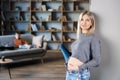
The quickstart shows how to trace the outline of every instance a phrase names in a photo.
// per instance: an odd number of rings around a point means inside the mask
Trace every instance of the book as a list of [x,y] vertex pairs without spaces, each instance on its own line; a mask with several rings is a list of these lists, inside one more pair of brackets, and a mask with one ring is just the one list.
[[67,21],[67,17],[65,16],[63,16],[63,21]]
[[42,25],[40,28],[40,30],[45,30],[45,27]]
[[11,28],[14,32],[16,30],[14,25],[11,25]]
[[66,41],[64,34],[62,37],[63,41]]
[[33,15],[32,14],[32,19],[35,21],[37,21],[36,17]]
[[62,6],[61,4],[58,8],[58,11],[62,11]]
[[5,30],[4,25],[5,27],[4,21],[1,21],[1,30],[5,31],[3,30]]
[[59,21],[67,21],[67,17],[64,15],[62,16],[60,16],[58,20]]
[[62,21],[62,17],[61,15],[58,19],[58,21]]
[[26,28],[26,31],[31,31],[31,26],[28,24]]
[[1,11],[2,20],[5,21],[5,17],[3,11]]
[[68,29],[68,27],[67,26],[63,26],[63,31],[67,31]]
[[4,26],[4,21],[1,20],[1,26]]
[[76,11],[80,11],[81,9],[80,10],[79,5],[76,5],[75,8]]
[[46,11],[46,5],[41,5],[41,9],[42,11]]
[[43,11],[42,5],[39,10],[42,11]]
[[51,21],[51,15],[48,16],[48,21]]
[[33,31],[38,31],[36,24],[31,24],[31,27]]
[[23,21],[24,20],[22,16],[20,16],[20,21]]
[[77,26],[74,26],[73,29],[73,31],[77,31]]
[[52,34],[52,39],[53,41],[57,41],[55,36],[56,35]]

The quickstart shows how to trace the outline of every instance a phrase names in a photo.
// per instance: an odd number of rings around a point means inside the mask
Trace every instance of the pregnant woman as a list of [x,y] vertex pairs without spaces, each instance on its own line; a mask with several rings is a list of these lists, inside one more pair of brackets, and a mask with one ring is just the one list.
[[90,80],[90,74],[89,70],[91,67],[95,67],[99,65],[101,60],[101,58],[100,53],[101,55],[100,46],[100,41],[96,35],[95,34],[95,22],[94,17],[92,13],[88,11],[84,11],[86,12],[82,12],[79,17],[78,21],[77,32],[77,38],[75,42],[73,42],[71,46],[72,54],[68,61],[67,67],[66,80]]

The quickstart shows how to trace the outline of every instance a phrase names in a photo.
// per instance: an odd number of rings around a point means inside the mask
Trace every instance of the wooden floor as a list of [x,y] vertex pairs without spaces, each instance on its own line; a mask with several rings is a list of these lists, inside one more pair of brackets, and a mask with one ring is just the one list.
[[65,80],[65,71],[64,60],[61,54],[62,53],[47,53],[47,54],[44,59],[44,64],[41,64],[40,60],[31,61],[27,62],[18,63],[16,64],[12,64],[10,65],[10,69],[11,79],[10,78],[8,69],[4,67],[1,67],[0,72],[0,80],[61,80]]

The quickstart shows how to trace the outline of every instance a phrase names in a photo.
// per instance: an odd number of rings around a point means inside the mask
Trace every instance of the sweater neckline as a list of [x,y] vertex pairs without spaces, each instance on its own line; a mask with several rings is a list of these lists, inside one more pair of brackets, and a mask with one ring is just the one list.
[[83,32],[80,36],[87,37],[95,35],[93,34],[83,34]]

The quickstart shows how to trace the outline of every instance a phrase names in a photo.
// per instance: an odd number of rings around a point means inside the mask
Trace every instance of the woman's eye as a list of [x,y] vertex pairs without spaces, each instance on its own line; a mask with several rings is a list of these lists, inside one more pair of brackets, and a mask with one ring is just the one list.
[[88,19],[86,19],[86,21],[91,21]]

